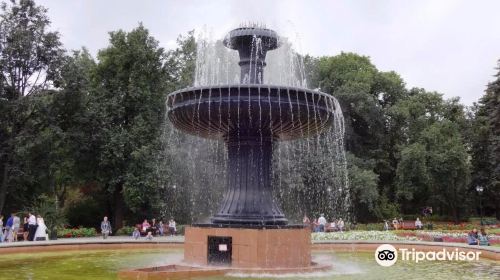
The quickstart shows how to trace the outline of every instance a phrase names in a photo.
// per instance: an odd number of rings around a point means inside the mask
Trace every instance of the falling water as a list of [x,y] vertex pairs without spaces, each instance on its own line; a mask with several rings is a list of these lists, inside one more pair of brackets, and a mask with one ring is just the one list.
[[[309,102],[316,104],[325,102],[330,108],[332,124],[316,136],[308,127],[300,132],[304,138],[290,141],[275,141],[273,149],[272,177],[274,195],[289,219],[293,222],[300,222],[304,214],[314,216],[324,213],[331,218],[351,220],[351,207],[344,141],[344,120],[341,108],[335,97],[317,92]],[[185,222],[204,222],[217,211],[217,207],[222,199],[226,183],[227,149],[222,139],[207,139],[189,135],[179,131],[166,119],[163,136],[164,149],[161,154],[162,189],[166,198],[164,207],[164,216],[189,217]],[[226,85],[235,85],[233,89],[238,91],[237,96],[244,95],[237,84],[250,82],[250,77],[240,78],[239,58],[237,52],[225,47],[222,40],[213,40],[203,32],[197,39],[197,56],[194,83],[194,87]],[[264,79],[263,84],[307,88],[303,60],[285,37],[279,38],[280,48],[267,53]],[[316,110],[315,105],[312,113],[298,110],[282,111],[282,103],[276,108],[263,108],[259,101],[258,107],[241,108],[248,111],[259,110],[257,116],[262,119],[263,112],[279,115],[279,122],[268,126],[283,129],[282,114],[291,114],[291,126],[295,125],[294,117],[300,121],[300,114],[307,114],[308,121],[319,126],[325,119]],[[209,113],[222,126],[223,120],[230,118],[221,114],[222,94],[213,94],[211,89],[207,95],[218,103],[208,102]],[[203,120],[199,116],[202,93],[200,92],[198,108],[193,110],[193,127],[202,127]],[[260,39],[254,38],[252,45],[252,55],[258,55],[262,48]],[[238,119],[224,121],[231,126],[240,126],[240,106],[235,104],[238,108]],[[268,98],[271,105],[271,87],[260,98]],[[288,103],[292,104],[292,98],[288,89]],[[259,126],[259,131],[262,142],[263,128]],[[255,80],[260,81],[262,76],[254,76]],[[313,120],[308,119],[311,113]],[[210,131],[212,127],[204,127]]]

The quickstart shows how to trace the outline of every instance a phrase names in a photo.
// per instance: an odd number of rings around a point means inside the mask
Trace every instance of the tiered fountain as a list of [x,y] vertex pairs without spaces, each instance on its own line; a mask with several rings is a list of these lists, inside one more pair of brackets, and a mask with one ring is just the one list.
[[224,266],[226,270],[234,270],[273,272],[309,271],[325,268],[311,263],[310,242],[310,230],[302,225],[290,225],[277,204],[272,191],[271,177],[273,142],[309,137],[318,134],[333,123],[335,106],[332,97],[320,92],[302,88],[270,85],[263,85],[266,53],[279,47],[279,38],[275,31],[259,27],[240,27],[229,32],[224,41],[224,45],[239,52],[239,65],[241,69],[240,84],[188,88],[169,94],[167,100],[168,118],[177,129],[199,137],[222,140],[226,143],[228,155],[227,172],[227,187],[217,214],[212,217],[210,223],[194,225],[185,229],[184,261],[190,265],[215,266]]

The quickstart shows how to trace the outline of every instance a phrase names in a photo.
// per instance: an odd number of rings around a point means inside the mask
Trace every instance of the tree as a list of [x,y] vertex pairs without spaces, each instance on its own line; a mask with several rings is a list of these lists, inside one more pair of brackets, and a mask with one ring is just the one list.
[[27,98],[32,95],[43,92],[50,85],[57,86],[59,72],[63,57],[64,51],[61,46],[58,32],[48,32],[50,22],[46,14],[47,10],[30,0],[17,1],[13,0],[8,3],[1,3],[0,30],[0,106],[2,110],[0,117],[0,176],[0,212],[3,209],[9,189],[14,187],[14,180],[21,184],[27,171],[22,166],[26,164],[16,153],[16,149],[20,148],[19,143],[23,133],[24,126],[32,117],[33,110],[35,105],[30,103],[34,98]]
[[117,228],[121,228],[123,224],[124,214],[127,207],[134,212],[150,209],[158,197],[158,182],[155,176],[156,160],[155,155],[159,148],[160,127],[162,123],[166,90],[165,82],[166,74],[163,62],[165,56],[163,49],[158,46],[158,42],[150,35],[147,29],[141,25],[130,32],[118,31],[110,33],[110,46],[100,51],[93,81],[93,88],[91,96],[91,117],[94,121],[90,137],[93,142],[97,170],[95,179],[99,182],[109,194],[112,207],[114,221],[113,225]]
[[[486,197],[486,208],[494,209],[497,219],[500,219],[500,135],[500,71],[496,75],[496,80],[490,83],[487,88],[485,94],[476,105],[472,128],[472,149],[472,162],[473,170],[471,190],[473,191],[477,185],[483,186],[485,190],[483,195]],[[499,65],[498,69],[500,69],[500,60]]]

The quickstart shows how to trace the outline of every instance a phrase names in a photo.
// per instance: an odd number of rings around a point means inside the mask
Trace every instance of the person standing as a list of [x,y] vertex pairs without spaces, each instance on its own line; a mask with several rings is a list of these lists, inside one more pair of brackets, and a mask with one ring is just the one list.
[[35,233],[34,240],[37,241],[48,241],[47,227],[46,226],[44,222],[44,219],[40,216],[42,215],[38,215],[37,218],[37,227]]
[[171,236],[174,236],[176,232],[176,223],[172,217],[169,221],[169,231]]
[[24,215],[23,222],[23,241],[28,241],[29,229],[28,216]]
[[107,239],[107,238],[112,232],[111,226],[107,216],[106,215],[103,219],[103,221],[101,223],[101,231],[103,238],[103,239]]
[[30,212],[28,214],[29,218],[28,216],[28,239],[29,241],[33,241],[37,227],[37,220],[35,216]]
[[20,220],[19,216],[18,216],[14,214],[13,221],[13,235],[14,241],[18,242],[18,234],[20,227]]
[[318,219],[319,228],[319,232],[323,232],[325,231],[325,227],[327,222],[325,216],[324,218],[324,213],[323,215],[322,213]]
[[11,242],[14,240],[13,237],[13,221],[14,213],[11,213],[11,214],[7,221],[5,226],[4,241]]

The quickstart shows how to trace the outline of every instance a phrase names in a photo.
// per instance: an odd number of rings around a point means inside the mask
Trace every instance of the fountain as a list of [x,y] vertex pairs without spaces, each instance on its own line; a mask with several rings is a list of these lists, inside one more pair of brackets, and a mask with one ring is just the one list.
[[[338,105],[333,97],[320,92],[298,87],[270,85],[263,85],[266,54],[280,46],[279,37],[275,31],[258,26],[250,26],[233,29],[222,42],[226,47],[239,52],[240,84],[230,85],[212,85],[186,88],[169,94],[167,98],[168,118],[176,129],[198,137],[224,141],[227,148],[227,185],[218,212],[206,223],[199,223],[185,228],[184,263],[190,265],[192,269],[200,272],[200,265],[212,273],[215,266],[220,271],[231,270],[274,273],[315,271],[327,268],[331,266],[314,264],[311,260],[311,250],[310,229],[300,225],[289,224],[273,195],[272,178],[272,165],[273,147],[277,142],[308,138],[319,134],[335,122],[335,110]],[[190,271],[190,267],[172,266],[162,270],[166,273],[182,270]]]

